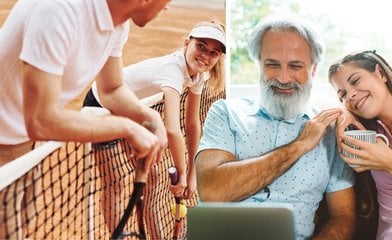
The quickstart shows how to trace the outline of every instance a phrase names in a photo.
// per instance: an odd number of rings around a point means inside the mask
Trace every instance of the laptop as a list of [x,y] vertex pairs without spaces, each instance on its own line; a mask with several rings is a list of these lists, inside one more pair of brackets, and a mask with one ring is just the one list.
[[188,229],[187,232],[187,239],[190,240],[243,240],[261,239],[266,240],[290,240],[295,239],[294,219],[291,209],[291,205],[285,204],[276,204],[270,205],[266,203],[261,204],[243,203],[202,203],[197,206],[188,209],[187,220]]

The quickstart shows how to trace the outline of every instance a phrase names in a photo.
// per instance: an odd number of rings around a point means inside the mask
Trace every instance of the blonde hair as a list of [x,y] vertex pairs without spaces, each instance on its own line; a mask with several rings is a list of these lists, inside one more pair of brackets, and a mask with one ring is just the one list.
[[[218,61],[217,62],[214,66],[209,72],[210,79],[208,80],[209,84],[214,92],[218,92],[225,89],[225,78],[224,74],[225,60],[225,54],[221,54]],[[225,34],[225,26],[221,23],[220,22],[215,20],[210,20],[212,21],[202,21],[194,25],[192,29],[199,26],[210,26],[215,28]]]

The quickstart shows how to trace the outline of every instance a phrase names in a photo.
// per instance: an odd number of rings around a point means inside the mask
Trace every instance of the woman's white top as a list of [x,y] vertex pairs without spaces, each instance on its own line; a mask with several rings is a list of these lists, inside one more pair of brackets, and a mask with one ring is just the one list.
[[[189,76],[186,62],[183,50],[179,50],[161,57],[151,58],[123,68],[124,80],[125,84],[140,98],[144,98],[161,92],[163,87],[169,87],[175,89],[180,95],[185,88],[189,88],[190,91],[195,94],[201,94],[204,86],[204,82],[208,80],[209,76],[208,72],[199,73],[192,77]],[[93,93],[98,102],[100,103],[96,86],[94,81],[92,88]]]

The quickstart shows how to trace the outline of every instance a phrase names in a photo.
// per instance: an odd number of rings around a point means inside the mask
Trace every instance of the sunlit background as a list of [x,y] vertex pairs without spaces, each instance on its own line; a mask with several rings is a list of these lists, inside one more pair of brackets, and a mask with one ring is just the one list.
[[170,4],[170,5],[177,6],[182,6],[193,7],[202,8],[217,9],[221,9],[225,7],[225,0],[172,0]]
[[[318,27],[324,38],[327,52],[323,61],[319,69],[319,73],[315,83],[317,90],[328,88],[327,77],[327,72],[329,65],[333,63],[336,58],[353,51],[360,50],[375,50],[384,57],[387,61],[391,62],[392,58],[392,33],[391,29],[392,19],[392,2],[385,0],[330,0],[326,1],[322,0],[228,0],[227,3],[229,17],[227,17],[230,30],[229,36],[231,49],[230,74],[230,90],[234,85],[241,86],[244,84],[257,84],[258,80],[258,70],[256,66],[248,57],[246,46],[248,37],[252,30],[254,25],[266,15],[272,13],[284,14],[288,12],[296,13],[312,22]],[[231,92],[232,96],[242,95]]]

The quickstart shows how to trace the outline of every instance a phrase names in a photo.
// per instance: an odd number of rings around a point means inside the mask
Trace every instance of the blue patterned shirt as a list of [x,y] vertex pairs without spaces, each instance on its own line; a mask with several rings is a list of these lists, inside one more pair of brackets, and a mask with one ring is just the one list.
[[[208,113],[205,123],[203,133],[198,152],[207,149],[218,149],[230,152],[239,160],[247,159],[260,156],[272,150],[289,143],[296,139],[302,131],[307,121],[317,114],[317,110],[309,108],[306,112],[292,119],[286,120],[277,119],[267,113],[265,109],[258,107],[257,102],[249,99],[237,99],[233,100],[219,100],[212,105]],[[328,128],[318,146],[304,155],[289,169],[281,176],[273,181],[268,187],[270,191],[270,197],[265,201],[271,203],[291,203],[294,216],[297,239],[306,239],[313,235],[314,227],[314,217],[324,192],[332,192],[352,187],[354,183],[354,172],[341,159],[337,151],[335,134],[333,128]],[[260,202],[265,200],[265,193],[262,188],[258,193],[245,199],[244,202]]]

